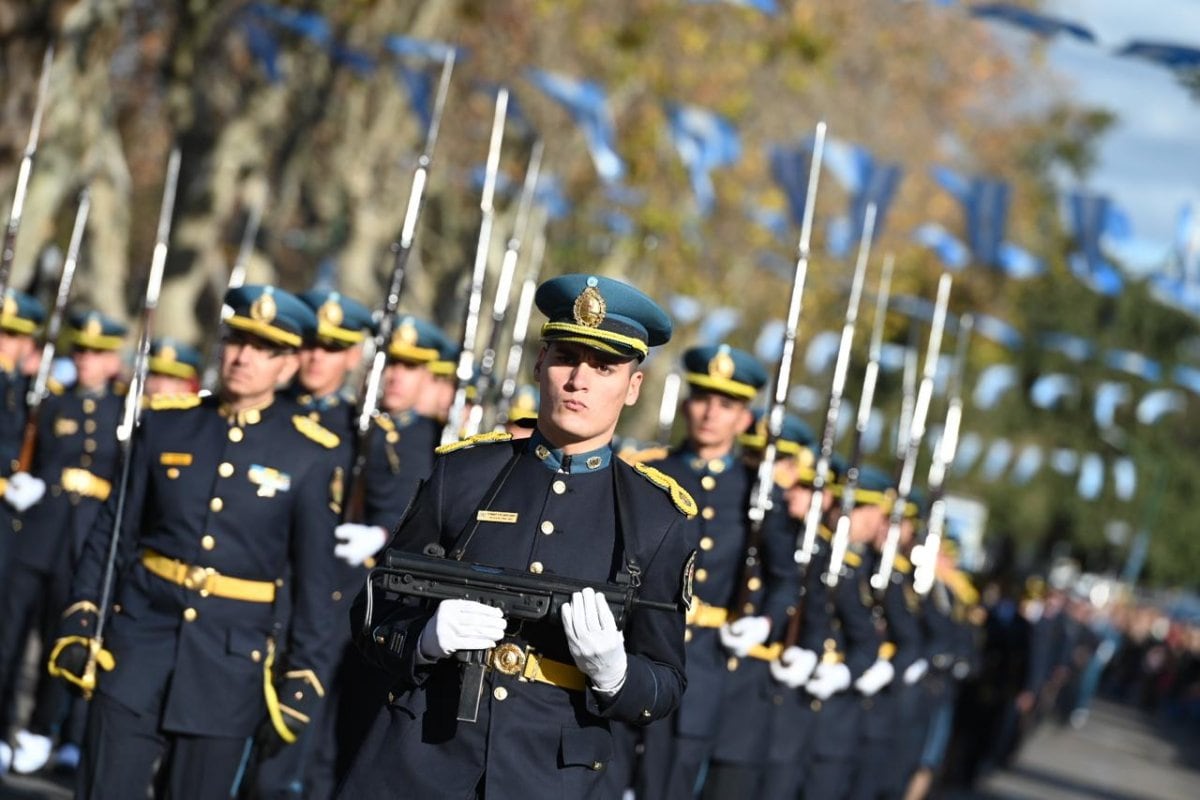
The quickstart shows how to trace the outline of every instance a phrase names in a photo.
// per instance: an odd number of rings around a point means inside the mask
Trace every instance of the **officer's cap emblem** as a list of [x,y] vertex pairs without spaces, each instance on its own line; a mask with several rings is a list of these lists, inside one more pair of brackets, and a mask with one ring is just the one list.
[[730,380],[734,375],[736,370],[736,366],[732,357],[729,352],[728,346],[722,345],[714,357],[708,363],[708,372],[711,377]]
[[597,328],[605,318],[606,310],[606,301],[595,286],[590,283],[577,297],[573,306],[573,316],[576,323],[588,327]]
[[410,319],[405,319],[395,331],[392,338],[392,344],[399,346],[415,346],[419,339],[419,333],[416,327]]
[[161,348],[159,356],[165,361],[173,362],[177,360],[177,352],[174,346],[169,345],[165,345]]
[[277,312],[277,305],[271,293],[267,291],[252,303],[250,310],[250,317],[256,321],[263,323],[270,323],[275,319]]
[[102,323],[98,316],[94,315],[89,315],[84,326],[83,331],[86,335],[95,337],[102,335],[103,329]]
[[344,319],[344,312],[340,304],[335,297],[330,297],[319,309],[317,313],[319,322],[335,327],[340,326]]
[[18,314],[18,306],[16,300],[12,294],[8,292],[4,299],[2,316],[7,317],[16,317]]

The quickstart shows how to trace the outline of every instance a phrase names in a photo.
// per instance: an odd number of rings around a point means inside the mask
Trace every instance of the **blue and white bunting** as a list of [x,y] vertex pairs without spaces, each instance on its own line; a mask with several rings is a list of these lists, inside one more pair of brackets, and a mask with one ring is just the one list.
[[598,175],[605,182],[617,182],[624,176],[625,165],[615,149],[615,129],[604,88],[596,83],[538,69],[530,68],[526,73],[531,83],[565,108],[583,132]]
[[733,124],[711,111],[695,106],[669,103],[666,108],[673,141],[682,161],[688,170],[700,215],[709,216],[715,206],[716,199],[710,173],[715,169],[733,164],[740,158],[741,150],[740,139]]

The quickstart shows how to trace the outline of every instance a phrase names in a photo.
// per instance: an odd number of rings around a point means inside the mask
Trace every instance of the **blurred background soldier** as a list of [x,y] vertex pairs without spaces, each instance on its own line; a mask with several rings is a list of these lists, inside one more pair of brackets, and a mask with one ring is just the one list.
[[145,391],[147,396],[166,394],[188,394],[197,392],[199,388],[199,371],[201,367],[201,354],[196,348],[174,339],[166,337],[160,337],[152,340]]
[[514,438],[526,438],[531,435],[536,423],[540,401],[540,395],[536,386],[524,384],[517,387],[513,397],[503,428]]
[[438,357],[428,362],[427,367],[431,377],[417,401],[415,408],[420,415],[445,425],[454,397],[457,384],[456,371],[460,346],[454,343],[439,330]]
[[[54,638],[60,612],[67,605],[70,583],[83,542],[105,500],[109,497],[118,468],[119,450],[115,433],[122,412],[125,387],[115,381],[122,367],[120,352],[127,329],[121,324],[94,311],[72,313],[67,334],[77,378],[71,390],[47,398],[41,410],[31,471],[10,476],[4,499],[21,516],[21,529],[14,538],[9,573],[0,597],[0,695],[4,721],[0,729],[7,732],[13,723],[15,688],[30,631],[38,631],[45,654]],[[82,709],[77,710],[72,722],[63,728],[67,695],[64,687],[40,671],[33,714],[27,726],[15,734],[14,771],[35,772],[48,762],[56,735],[64,745],[71,745],[67,760],[76,758],[82,723]]]
[[[153,401],[135,437],[123,524],[117,526],[115,496],[91,528],[50,662],[50,672],[87,692],[94,688],[77,797],[143,798],[154,784],[156,797],[229,798],[244,760],[249,738],[259,727],[262,741],[291,742],[309,721],[324,692],[329,656],[324,645],[334,622],[328,600],[332,584],[331,532],[342,500],[334,476],[337,436],[302,414],[296,405],[276,395],[275,388],[294,374],[303,334],[317,323],[310,309],[293,296],[269,286],[245,286],[229,291],[225,301],[232,309],[221,352],[221,389],[216,397],[172,396]],[[103,644],[92,638],[106,598],[100,597],[107,564],[117,571],[111,617]],[[286,638],[274,638],[276,589],[290,576],[290,618]],[[108,564],[111,538],[120,529],[116,564]],[[88,672],[89,652],[98,671]]]

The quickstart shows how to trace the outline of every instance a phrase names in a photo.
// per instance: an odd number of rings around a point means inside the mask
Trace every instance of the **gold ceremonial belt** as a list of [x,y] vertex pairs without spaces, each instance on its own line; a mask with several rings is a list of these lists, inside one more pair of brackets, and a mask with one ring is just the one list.
[[686,613],[686,624],[697,627],[706,628],[720,628],[729,618],[729,613],[727,609],[710,605],[698,599],[693,599],[692,608]]
[[583,691],[587,685],[586,676],[574,665],[553,660],[542,656],[528,647],[524,648],[511,642],[498,645],[489,652],[488,663],[490,667],[506,675],[517,676],[524,681],[531,681],[543,683],[574,691]]
[[753,658],[765,661],[773,661],[778,660],[784,650],[784,646],[782,642],[777,642],[769,645],[761,644],[753,646],[747,653],[747,657]]
[[162,579],[198,593],[203,597],[211,596],[250,602],[269,603],[274,602],[276,586],[273,582],[248,580],[221,575],[211,568],[190,565],[147,549],[143,552],[141,560],[146,570]]
[[82,468],[69,467],[62,470],[60,485],[64,491],[69,492],[103,501],[107,499],[111,491],[111,482],[97,476]]

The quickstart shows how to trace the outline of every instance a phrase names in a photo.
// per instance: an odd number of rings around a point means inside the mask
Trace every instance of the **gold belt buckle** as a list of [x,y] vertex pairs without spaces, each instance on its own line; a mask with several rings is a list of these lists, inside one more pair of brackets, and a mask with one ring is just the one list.
[[526,655],[523,649],[510,641],[493,649],[491,660],[493,668],[504,674],[512,676],[521,674],[526,660]]
[[185,574],[183,582],[184,587],[190,590],[199,592],[203,596],[207,596],[209,593],[207,586],[209,578],[214,575],[215,571],[211,568],[196,566],[190,566]]

